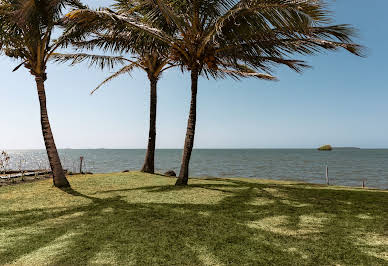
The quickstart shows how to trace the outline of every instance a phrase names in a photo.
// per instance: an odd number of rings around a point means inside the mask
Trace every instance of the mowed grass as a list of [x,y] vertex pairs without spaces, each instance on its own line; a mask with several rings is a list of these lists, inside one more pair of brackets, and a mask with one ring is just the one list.
[[175,179],[133,172],[128,173],[75,176],[69,178],[73,190],[63,191],[52,187],[50,180],[0,188],[0,264],[33,265],[72,265],[76,264],[115,265],[225,265],[229,264],[240,265],[388,265],[388,191],[380,191],[321,186],[308,184],[247,179],[213,179],[209,180],[191,179],[189,187],[173,187]]

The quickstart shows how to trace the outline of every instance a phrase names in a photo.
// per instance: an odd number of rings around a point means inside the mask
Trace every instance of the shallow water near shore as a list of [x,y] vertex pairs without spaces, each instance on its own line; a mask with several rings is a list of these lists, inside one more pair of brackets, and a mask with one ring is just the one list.
[[[366,180],[366,186],[373,188],[388,189],[388,149],[341,149],[325,152],[309,149],[198,149],[193,151],[190,169],[190,176],[205,177],[245,177],[282,180],[292,180],[322,184],[326,183],[325,178],[326,164],[329,168],[330,183],[334,185],[349,186],[362,186],[362,180]],[[83,170],[98,173],[117,172],[125,170],[139,170],[143,163],[145,150],[125,149],[91,149],[85,150],[71,149],[59,150],[64,168],[75,172],[79,172],[79,156],[85,156]],[[8,152],[11,157],[9,169],[43,169],[48,167],[47,156],[44,150],[12,150]],[[182,150],[162,149],[156,151],[156,172],[164,172],[171,169],[179,173]]]

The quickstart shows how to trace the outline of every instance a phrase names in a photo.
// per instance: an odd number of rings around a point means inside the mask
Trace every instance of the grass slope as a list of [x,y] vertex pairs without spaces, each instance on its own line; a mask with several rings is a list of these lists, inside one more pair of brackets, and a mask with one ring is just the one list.
[[156,264],[183,265],[224,265],[228,264],[327,265],[388,265],[388,192],[323,186],[307,184],[246,179],[191,180],[191,184],[188,188],[174,187],[174,179],[134,172],[122,174],[107,174],[69,177],[73,190],[66,192],[53,188],[49,179],[33,183],[0,188],[0,264],[33,265],[105,264],[138,265]]

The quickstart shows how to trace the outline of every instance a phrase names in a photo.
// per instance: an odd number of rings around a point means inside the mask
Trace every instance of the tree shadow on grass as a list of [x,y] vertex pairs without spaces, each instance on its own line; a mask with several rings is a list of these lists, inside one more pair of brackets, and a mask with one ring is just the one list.
[[[179,188],[172,186],[152,186],[117,190],[103,191],[94,195],[113,193],[111,197],[103,198],[83,194],[72,189],[64,190],[70,195],[87,199],[89,203],[73,208],[50,208],[8,213],[0,213],[0,219],[6,221],[2,229],[10,231],[16,230],[13,241],[0,245],[0,253],[1,263],[24,262],[37,261],[52,264],[132,264],[141,265],[160,264],[173,265],[232,264],[256,265],[261,264],[292,265],[299,264],[384,264],[388,261],[378,255],[384,252],[384,246],[372,245],[359,240],[369,234],[382,235],[387,226],[387,215],[384,211],[387,201],[387,193],[373,192],[339,191],[308,186],[287,186],[252,183],[238,180],[220,179],[204,184],[195,184],[185,188]],[[167,193],[182,192],[191,193],[195,196],[197,190],[208,190],[223,195],[218,202],[197,204],[177,203],[130,203],[125,198],[125,194],[138,189],[147,193]],[[17,233],[18,228],[25,231],[24,236]]]

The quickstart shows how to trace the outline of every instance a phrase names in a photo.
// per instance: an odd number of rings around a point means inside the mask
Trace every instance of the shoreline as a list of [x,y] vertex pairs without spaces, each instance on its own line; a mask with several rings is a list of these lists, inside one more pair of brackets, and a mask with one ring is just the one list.
[[[388,192],[388,189],[371,187],[365,186],[366,187],[358,186],[328,185],[324,184],[308,182],[297,180],[286,180],[272,179],[249,177],[215,177],[211,176],[195,177],[196,176],[188,178],[191,180],[207,180],[212,181],[233,180],[256,183],[270,183],[282,185],[302,185],[315,186],[321,188],[329,188],[342,189],[346,190],[351,189],[370,191]],[[50,179],[52,178],[50,174],[46,172],[37,175],[19,176],[14,178],[4,178],[0,173],[0,188],[4,186],[9,186],[18,185],[40,181]],[[125,170],[120,172],[94,173],[72,173],[66,175],[69,177],[76,176],[91,176],[133,174],[143,174],[138,171],[131,171]],[[176,177],[167,176],[161,173],[156,173],[154,174],[145,174],[147,175],[163,177],[171,179],[175,179]]]
[[[220,150],[201,149],[194,151],[192,165],[190,172],[191,176],[200,177],[240,177],[291,180],[321,184],[326,183],[325,176],[327,165],[329,169],[330,183],[343,186],[356,187],[362,186],[362,181],[366,179],[366,186],[381,189],[388,189],[388,166],[386,162],[388,155],[388,150],[339,150],[329,153],[325,153],[314,150],[274,149],[270,150],[256,149],[234,150]],[[84,157],[82,171],[97,173],[107,173],[118,172],[126,169],[137,171],[144,162],[144,150],[59,150],[63,168],[75,172],[79,172],[80,156]],[[28,151],[24,152],[10,152],[11,159],[7,169],[39,169],[48,168],[47,157],[44,151]],[[181,156],[181,150],[157,150],[155,165],[155,171],[164,173],[169,170],[179,171]]]

